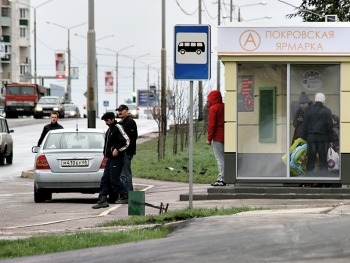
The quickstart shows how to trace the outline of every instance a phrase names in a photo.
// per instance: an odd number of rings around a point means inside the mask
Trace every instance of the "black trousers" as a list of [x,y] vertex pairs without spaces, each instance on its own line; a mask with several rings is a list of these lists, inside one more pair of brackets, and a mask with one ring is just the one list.
[[328,147],[328,141],[320,141],[308,140],[307,143],[308,148],[307,149],[308,162],[307,163],[307,171],[308,173],[312,173],[315,169],[315,165],[317,156],[318,154],[319,164],[319,170],[326,171],[328,171],[327,157]]

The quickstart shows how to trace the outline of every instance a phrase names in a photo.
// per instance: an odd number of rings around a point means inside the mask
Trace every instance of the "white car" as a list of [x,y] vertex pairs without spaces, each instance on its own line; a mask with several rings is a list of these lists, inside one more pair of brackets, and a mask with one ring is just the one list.
[[11,134],[15,131],[9,129],[7,121],[5,117],[0,116],[0,165],[4,165],[5,163],[5,159],[7,164],[12,164],[13,158],[13,140]]
[[107,159],[103,156],[104,132],[102,129],[87,128],[83,129],[63,129],[53,130],[48,133],[40,147],[36,146],[32,146],[32,152],[36,154],[35,158],[34,177],[34,201],[37,203],[52,199],[52,193],[76,192],[93,194],[99,192],[101,178],[104,170]]

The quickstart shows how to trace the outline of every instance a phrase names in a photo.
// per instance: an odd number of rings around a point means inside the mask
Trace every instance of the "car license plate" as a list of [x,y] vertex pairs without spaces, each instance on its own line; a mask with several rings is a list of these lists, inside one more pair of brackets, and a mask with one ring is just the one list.
[[61,166],[64,167],[85,167],[89,166],[89,160],[62,160],[61,162]]

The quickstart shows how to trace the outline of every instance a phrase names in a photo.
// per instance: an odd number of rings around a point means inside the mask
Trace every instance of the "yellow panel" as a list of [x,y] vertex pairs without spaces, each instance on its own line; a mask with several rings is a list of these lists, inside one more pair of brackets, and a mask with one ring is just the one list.
[[343,153],[350,153],[350,138],[348,135],[350,132],[350,123],[341,123],[340,132],[340,152]]
[[236,109],[236,92],[232,92],[230,91],[225,93],[225,120],[226,122],[231,121],[236,122],[237,118]]
[[341,90],[344,91],[350,91],[350,84],[349,86],[350,80],[350,73],[349,75],[350,69],[350,63],[341,63],[341,70],[340,74],[341,78]]
[[[340,119],[341,123],[346,122],[350,122],[350,112],[349,108],[350,96],[350,92],[341,92],[340,101],[341,104],[339,105],[341,106],[340,113]],[[346,86],[350,86],[350,81],[349,84]],[[348,75],[350,75],[349,73]]]
[[227,62],[225,64],[225,85],[226,91],[235,91],[236,89],[237,81],[236,83],[237,75],[237,70],[236,63],[228,62]]
[[226,123],[225,124],[225,141],[224,148],[225,153],[230,152],[236,152],[237,145],[236,144],[236,123],[234,122],[228,122]]

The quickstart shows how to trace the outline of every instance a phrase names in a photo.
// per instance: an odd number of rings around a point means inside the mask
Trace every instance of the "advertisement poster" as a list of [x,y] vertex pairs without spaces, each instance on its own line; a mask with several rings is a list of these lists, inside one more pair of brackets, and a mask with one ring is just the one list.
[[253,112],[254,110],[254,76],[250,75],[244,75],[242,76],[238,76],[237,91],[237,108],[238,112]]
[[66,70],[65,63],[65,53],[63,52],[56,52],[55,55],[56,74],[56,78],[59,79],[64,79],[66,78],[65,71]]
[[108,93],[112,93],[113,91],[113,72],[111,71],[106,71],[105,74],[105,92]]

